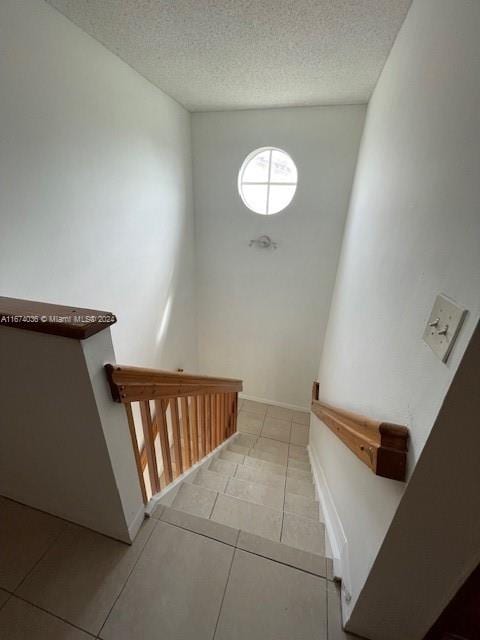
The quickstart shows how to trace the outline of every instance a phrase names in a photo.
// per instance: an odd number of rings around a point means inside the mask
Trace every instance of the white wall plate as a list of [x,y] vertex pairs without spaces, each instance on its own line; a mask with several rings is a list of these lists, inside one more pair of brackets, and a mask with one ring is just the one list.
[[443,295],[439,295],[436,299],[433,308],[423,335],[424,340],[438,357],[444,362],[446,362],[452,349],[466,315],[467,311],[457,305],[451,300]]

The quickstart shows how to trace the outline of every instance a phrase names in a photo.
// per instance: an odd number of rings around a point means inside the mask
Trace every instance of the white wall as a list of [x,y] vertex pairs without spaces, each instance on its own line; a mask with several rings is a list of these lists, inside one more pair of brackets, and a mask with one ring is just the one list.
[[[411,434],[409,461],[411,472],[421,452],[480,313],[480,179],[480,4],[466,0],[415,0],[398,37],[369,105],[319,375],[322,400],[380,419],[410,426]],[[347,618],[356,601],[404,491],[403,484],[375,477],[315,418],[311,431],[311,446],[320,463],[348,542],[352,603],[344,608]],[[439,361],[422,339],[422,333],[437,293],[446,294],[471,311],[447,366]]]
[[450,386],[443,404],[374,564],[349,621],[349,627],[361,636],[375,640],[421,640],[466,579],[477,567],[480,561],[480,502],[478,452],[480,448],[480,433],[478,417],[480,413],[479,374],[480,364],[480,324],[478,324]]
[[[205,372],[243,378],[245,395],[304,407],[308,407],[312,381],[316,376],[322,341],[326,324],[365,111],[363,106],[279,109],[192,114],[199,319],[199,353],[200,369]],[[290,153],[298,167],[299,181],[297,192],[291,205],[281,213],[267,217],[253,213],[244,206],[237,192],[237,176],[242,162],[251,151],[262,146],[277,146]],[[248,248],[249,241],[266,233],[279,245],[275,252]]]
[[153,365],[168,368],[196,369],[196,337],[193,271],[194,256],[191,181],[190,114],[41,0],[2,0],[0,7],[0,291],[2,295],[110,310],[118,314],[118,324],[111,329],[118,361],[126,364]]
[[0,326],[0,395],[1,417],[0,440],[0,494],[127,542],[133,539],[144,517],[144,510],[125,412],[122,405],[112,402],[102,363],[113,358],[113,349],[109,328],[83,341]]

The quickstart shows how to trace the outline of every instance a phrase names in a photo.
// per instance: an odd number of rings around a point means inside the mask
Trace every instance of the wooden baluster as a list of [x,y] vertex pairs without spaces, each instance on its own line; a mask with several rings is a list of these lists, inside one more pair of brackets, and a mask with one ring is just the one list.
[[163,464],[163,470],[166,484],[172,483],[173,475],[171,459],[169,438],[168,433],[166,417],[166,405],[160,400],[155,400],[156,422],[160,440]]
[[203,422],[205,445],[204,451],[204,455],[207,455],[210,451],[210,435],[209,426],[210,422],[209,417],[210,405],[209,401],[209,397],[206,393],[202,398],[203,406]]
[[228,413],[229,427],[229,436],[233,434],[233,423],[234,401],[234,395],[233,393],[229,393]]
[[213,402],[213,410],[212,410],[214,417],[214,447],[215,449],[218,445],[218,441],[219,421],[217,401],[217,394],[213,394],[212,396]]
[[205,455],[209,453],[211,449],[210,446],[211,442],[210,441],[210,407],[209,398],[208,394],[203,396],[204,419],[205,441],[205,446],[204,453]]
[[233,402],[232,429],[232,433],[235,433],[237,430],[238,407],[238,394],[236,391],[233,395],[234,397]]
[[201,458],[206,455],[206,438],[204,416],[205,416],[204,407],[204,403],[205,395],[200,395],[196,396],[197,412],[198,423],[199,441],[199,457]]
[[191,420],[192,442],[192,455],[193,463],[196,463],[199,459],[199,446],[198,427],[197,404],[197,397],[193,396],[190,403],[189,407]]
[[231,411],[232,415],[232,423],[231,428],[233,434],[236,430],[237,409],[237,403],[236,394],[232,392],[232,407]]
[[206,453],[211,452],[211,428],[210,405],[210,397],[207,393],[204,397],[204,402],[205,414],[204,412],[205,420],[206,446]]
[[212,394],[209,396],[210,400],[210,422],[211,426],[210,428],[211,434],[210,432],[211,438],[211,450],[215,449],[216,445],[216,409],[215,394]]
[[159,475],[157,463],[157,459],[155,449],[155,438],[151,414],[150,408],[150,404],[148,400],[140,401],[140,408],[142,425],[144,437],[144,443],[147,460],[147,464],[152,494],[158,493],[160,490]]
[[147,504],[147,494],[144,479],[140,455],[140,451],[137,438],[131,403],[125,403],[125,407],[132,444],[136,466],[140,484],[140,487],[144,504]]
[[226,427],[225,414],[225,394],[221,393],[219,396],[220,406],[220,445],[225,439],[225,431]]
[[223,422],[223,439],[225,440],[228,436],[228,394],[224,393],[223,395],[222,393],[222,402]]
[[207,455],[207,433],[205,423],[205,397],[207,397],[203,395],[198,397],[198,428],[200,432],[200,454],[202,457]]
[[223,440],[222,435],[222,422],[221,399],[221,394],[216,394],[216,404],[217,426],[217,446],[220,445]]
[[230,410],[231,402],[230,393],[229,393],[225,395],[225,403],[226,429],[226,433],[227,437],[230,437],[231,433],[230,432],[230,427],[231,423],[230,418],[231,413]]
[[217,445],[218,447],[221,442],[221,431],[222,427],[221,422],[221,398],[220,394],[216,394],[216,405],[217,427]]
[[183,445],[184,463],[186,469],[190,468],[192,464],[191,451],[191,439],[190,426],[188,406],[188,397],[184,396],[181,399],[182,427],[183,439]]
[[177,398],[170,398],[170,407],[172,419],[172,426],[173,444],[175,463],[176,477],[183,473],[183,466],[181,446],[181,440],[180,425],[178,407]]
[[226,438],[227,438],[231,435],[230,430],[231,423],[230,416],[230,410],[231,402],[230,393],[226,393],[224,397],[225,399],[225,424],[226,422],[225,428]]
[[227,432],[227,436],[230,437],[231,433],[231,395],[229,392],[226,397],[226,410]]

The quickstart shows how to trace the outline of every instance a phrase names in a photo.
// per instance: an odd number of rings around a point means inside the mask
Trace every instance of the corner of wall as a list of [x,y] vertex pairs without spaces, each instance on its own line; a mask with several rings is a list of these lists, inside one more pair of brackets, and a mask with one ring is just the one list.
[[132,542],[138,532],[145,514],[143,502],[132,449],[132,444],[129,438],[129,429],[123,407],[112,400],[103,366],[108,363],[115,364],[115,359],[110,330],[107,329],[85,340],[81,343],[102,429],[125,521],[125,529],[118,532],[118,538],[126,542]]

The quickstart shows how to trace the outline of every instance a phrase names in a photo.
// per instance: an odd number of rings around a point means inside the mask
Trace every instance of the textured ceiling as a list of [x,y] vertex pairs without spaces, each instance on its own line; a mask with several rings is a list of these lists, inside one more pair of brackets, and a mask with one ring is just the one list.
[[367,102],[412,0],[46,0],[53,6],[157,86],[191,110],[207,110],[352,103]]

